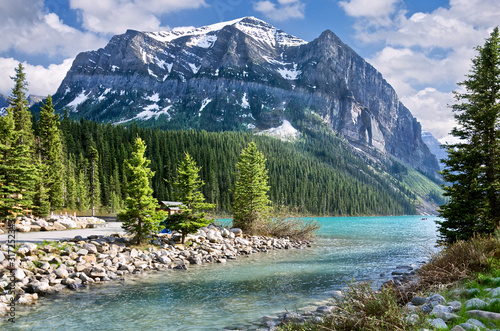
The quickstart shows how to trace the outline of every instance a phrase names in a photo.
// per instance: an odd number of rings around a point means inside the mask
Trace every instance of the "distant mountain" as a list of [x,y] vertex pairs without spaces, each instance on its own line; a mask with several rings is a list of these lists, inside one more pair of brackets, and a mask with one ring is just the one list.
[[[6,113],[6,109],[9,105],[9,97],[0,93],[0,116],[2,116]],[[43,97],[33,95],[29,95],[28,98],[28,102],[30,107],[36,104],[39,104],[43,99]]]
[[3,116],[3,113],[4,115],[9,104],[8,101],[8,97],[0,93],[0,116]]
[[68,110],[70,117],[125,124],[133,120],[148,126],[173,129],[189,128],[213,131],[227,130],[260,131],[286,126],[288,131],[321,128],[334,131],[347,139],[356,149],[375,157],[391,156],[435,177],[439,168],[436,158],[422,141],[421,126],[399,99],[394,90],[376,69],[366,62],[332,32],[328,30],[311,42],[304,41],[253,17],[244,18],[199,28],[177,28],[167,32],[141,32],[128,30],[125,34],[114,36],[105,48],[79,54],[53,98],[55,107],[59,111]]
[[440,146],[442,145],[430,132],[424,131],[422,131],[422,139],[432,153],[436,156],[441,170],[445,169],[444,168],[444,164],[440,160],[443,159],[447,158],[447,153],[445,149]]

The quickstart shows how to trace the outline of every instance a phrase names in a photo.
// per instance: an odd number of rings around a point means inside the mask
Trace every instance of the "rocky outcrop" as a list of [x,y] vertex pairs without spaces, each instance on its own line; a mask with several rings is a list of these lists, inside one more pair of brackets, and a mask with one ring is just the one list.
[[246,18],[196,29],[179,29],[168,32],[141,32],[129,30],[123,35],[114,36],[105,48],[79,54],[54,97],[54,107],[60,111],[67,107],[72,117],[86,117],[105,122],[124,123],[134,120],[144,121],[148,125],[166,128],[195,128],[211,130],[263,130],[279,126],[286,119],[293,123],[322,121],[333,130],[345,136],[353,145],[366,151],[375,150],[386,155],[391,155],[416,168],[432,174],[438,170],[437,160],[422,141],[420,125],[398,98],[394,90],[376,69],[365,61],[331,31],[326,31],[313,41],[307,43],[255,18]]

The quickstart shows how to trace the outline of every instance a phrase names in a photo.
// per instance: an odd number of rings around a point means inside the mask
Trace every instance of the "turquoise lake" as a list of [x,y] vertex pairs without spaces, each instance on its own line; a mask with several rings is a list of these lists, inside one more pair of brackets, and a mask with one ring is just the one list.
[[317,218],[322,226],[312,247],[304,250],[282,250],[243,256],[223,264],[210,264],[199,266],[192,266],[187,270],[170,270],[132,277],[102,285],[97,285],[75,292],[65,292],[48,299],[41,298],[37,305],[28,310],[18,307],[15,324],[0,323],[1,330],[217,330],[252,324],[263,316],[297,309],[330,298],[330,292],[344,288],[353,278],[357,281],[371,280],[377,286],[390,278],[397,266],[415,264],[425,261],[434,249],[437,238],[435,221],[437,217],[405,216],[401,217],[353,217]]

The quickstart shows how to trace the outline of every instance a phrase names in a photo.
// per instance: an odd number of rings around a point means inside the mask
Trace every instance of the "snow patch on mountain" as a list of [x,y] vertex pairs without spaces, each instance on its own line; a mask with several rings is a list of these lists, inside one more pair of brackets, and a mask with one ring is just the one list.
[[74,112],[78,111],[77,110],[78,105],[79,105],[87,100],[90,93],[89,94],[85,94],[87,90],[83,90],[80,94],[76,96],[74,100],[67,104],[66,107],[73,109]]
[[244,17],[238,19],[214,24],[197,28],[192,26],[186,27],[178,27],[169,31],[151,32],[145,32],[149,37],[161,42],[168,43],[176,39],[186,36],[200,36],[200,38],[192,38],[188,44],[190,46],[196,46],[206,48],[212,47],[218,37],[208,34],[222,29],[226,26],[231,25],[260,42],[266,43],[274,47],[279,45],[284,46],[299,46],[308,42],[288,34],[283,31],[278,29],[267,23],[254,17]]
[[209,48],[212,47],[217,40],[217,36],[213,35],[202,35],[200,36],[193,36],[189,42],[187,44],[188,46],[193,47]]
[[294,63],[292,69],[285,68],[281,68],[276,70],[284,79],[291,80],[296,80],[302,73],[302,71],[297,69],[297,64]]
[[265,130],[262,131],[256,134],[262,134],[272,136],[277,138],[283,141],[292,141],[296,139],[299,135],[299,131],[292,126],[291,124],[288,120],[284,120],[282,124],[278,127]]

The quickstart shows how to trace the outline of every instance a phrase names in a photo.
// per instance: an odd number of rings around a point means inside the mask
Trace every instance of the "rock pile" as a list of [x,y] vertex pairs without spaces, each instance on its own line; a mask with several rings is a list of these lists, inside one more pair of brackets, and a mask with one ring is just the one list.
[[[19,232],[49,231],[58,231],[72,229],[92,228],[107,225],[104,220],[94,217],[79,217],[64,215],[52,215],[47,218],[38,218],[31,216],[27,216],[19,217],[16,221],[15,230]],[[0,230],[0,235],[4,232],[1,228]]]
[[[500,320],[500,314],[481,310],[491,304],[496,302],[500,303],[500,288],[496,288],[488,290],[490,298],[478,299],[480,298],[474,298],[467,300],[463,303],[459,301],[453,301],[447,302],[445,298],[439,294],[435,294],[426,298],[422,297],[414,297],[411,302],[405,306],[410,314],[408,319],[418,319],[417,312],[422,312],[430,317],[428,320],[429,324],[435,329],[449,329],[447,323],[454,322],[460,318],[456,313],[460,311],[464,305],[467,314],[470,318],[465,322],[454,326],[451,330],[455,331],[472,330],[490,330],[490,328],[496,329],[495,324],[487,325],[477,319],[496,320]],[[473,291],[480,291],[472,288],[472,290],[456,290],[454,294],[457,296],[466,291],[467,296],[474,295]]]
[[[79,236],[69,241],[60,242],[54,245],[37,246],[36,244],[24,243],[17,248],[15,261],[9,261],[7,244],[0,247],[0,314],[5,312],[14,293],[18,304],[32,304],[41,296],[67,289],[76,290],[81,287],[121,278],[129,274],[138,274],[151,270],[174,269],[187,269],[190,264],[198,264],[214,262],[223,263],[230,259],[235,259],[239,256],[279,249],[304,248],[311,245],[307,242],[256,236],[243,236],[240,229],[229,229],[210,226],[201,229],[194,235],[188,235],[186,245],[176,245],[175,241],[181,234],[162,234],[152,242],[157,245],[144,250],[128,247],[129,239],[117,235],[108,237],[100,236],[91,236],[85,239]],[[8,291],[12,284],[12,274],[14,281],[14,291]]]

